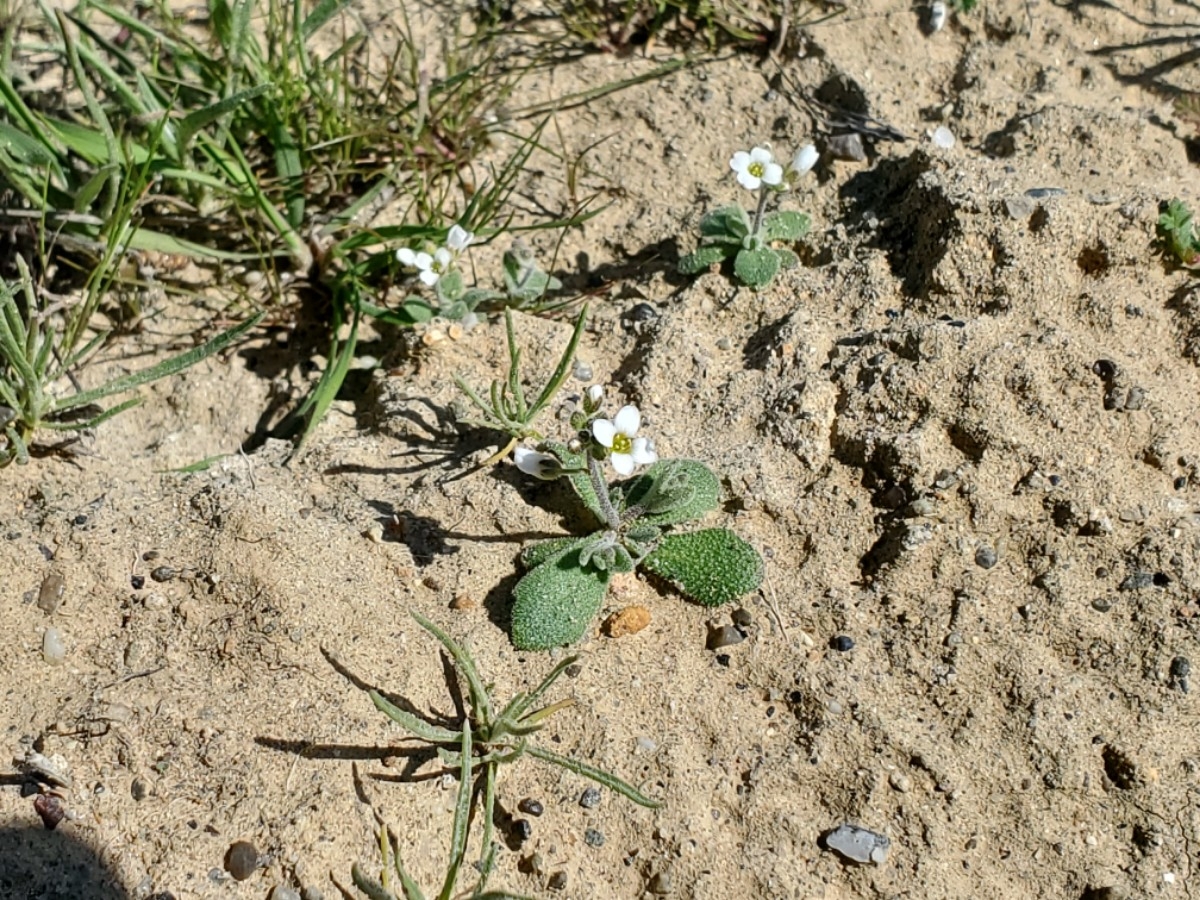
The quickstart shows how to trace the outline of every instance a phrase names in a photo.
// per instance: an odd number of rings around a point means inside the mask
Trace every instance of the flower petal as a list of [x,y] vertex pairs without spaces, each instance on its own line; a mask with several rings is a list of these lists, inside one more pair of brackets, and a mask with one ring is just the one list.
[[595,439],[604,447],[611,448],[617,431],[615,425],[610,421],[606,419],[598,419],[592,422],[592,432]]
[[447,237],[447,245],[452,251],[460,252],[464,250],[473,242],[474,234],[468,231],[456,223],[449,230]]
[[652,464],[658,459],[653,442],[649,438],[634,438],[631,455],[634,463],[639,466],[644,466]]
[[773,186],[781,184],[783,179],[783,170],[782,165],[772,162],[766,165],[766,170],[761,180],[768,185]]
[[797,151],[792,160],[790,169],[798,176],[804,175],[814,167],[819,158],[819,154],[814,145],[808,144]]
[[750,161],[759,163],[765,166],[771,164],[774,160],[772,152],[768,148],[762,147],[754,147],[750,152]]
[[761,179],[744,170],[737,173],[737,181],[744,187],[752,191],[760,189],[761,184]]
[[730,161],[730,167],[736,172],[740,173],[745,171],[751,162],[751,155],[745,151],[739,151],[734,154]]
[[615,471],[622,476],[628,476],[633,473],[635,466],[634,458],[631,454],[623,453],[613,453],[610,457],[611,462]]
[[413,265],[422,270],[428,270],[432,266],[433,258],[426,252],[421,251],[415,254],[413,261]]
[[613,421],[617,432],[631,438],[637,433],[641,423],[641,415],[636,406],[626,405],[619,410]]
[[593,384],[587,389],[586,396],[593,406],[598,407],[603,399],[604,393],[603,385],[598,384]]
[[438,281],[440,277],[440,274],[431,268],[424,268],[419,273],[419,279],[426,285],[430,287],[434,286]]
[[433,259],[444,270],[452,261],[453,257],[449,249],[445,247],[440,247],[435,251]]
[[396,258],[402,265],[411,267],[416,265],[416,254],[410,247],[403,247],[396,250]]
[[514,462],[521,472],[543,480],[554,480],[557,476],[559,465],[558,460],[553,456],[524,447],[516,447],[513,452]]

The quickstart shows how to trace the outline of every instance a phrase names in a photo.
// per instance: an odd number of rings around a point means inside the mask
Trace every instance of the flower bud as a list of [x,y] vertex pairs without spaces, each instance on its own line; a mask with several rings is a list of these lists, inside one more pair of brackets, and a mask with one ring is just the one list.
[[589,415],[597,411],[600,407],[603,401],[604,395],[604,390],[602,385],[596,384],[590,386],[587,390],[584,399],[584,411]]
[[516,447],[513,456],[518,469],[527,474],[542,480],[555,480],[563,474],[561,465],[558,459],[551,455],[543,453],[524,447]]
[[788,182],[794,182],[809,172],[815,165],[819,158],[819,154],[814,145],[808,144],[798,150],[794,155],[788,168],[787,177]]

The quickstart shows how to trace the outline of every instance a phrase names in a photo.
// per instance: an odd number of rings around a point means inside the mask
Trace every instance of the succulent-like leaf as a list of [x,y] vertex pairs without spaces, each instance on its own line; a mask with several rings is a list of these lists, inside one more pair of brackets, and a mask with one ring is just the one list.
[[729,530],[719,528],[665,536],[654,551],[642,561],[643,568],[670,581],[679,591],[706,606],[721,605],[756,589],[763,579],[763,561],[752,546]]
[[766,240],[771,241],[793,241],[797,240],[807,233],[810,225],[810,219],[806,214],[791,210],[781,210],[767,215],[763,221]]
[[638,521],[646,524],[664,526],[698,520],[718,505],[720,486],[716,475],[701,462],[683,459],[670,459],[657,462],[648,468],[644,473],[619,487],[621,509],[640,507],[644,510]]
[[798,255],[790,249],[782,248],[775,248],[774,251],[778,258],[782,269],[789,269],[794,268],[799,265],[800,259]]
[[721,262],[735,251],[738,245],[717,245],[700,246],[696,251],[683,257],[679,260],[677,268],[680,274],[689,275],[699,274],[712,266]]
[[574,642],[580,638],[597,613],[605,595],[610,573],[580,564],[580,551],[576,548],[552,557],[525,575],[515,587],[512,614],[512,641],[520,650],[544,650]]
[[704,215],[701,220],[700,229],[701,235],[706,238],[731,239],[735,242],[739,242],[750,232],[750,222],[749,217],[745,209],[739,206],[725,206],[712,211]]
[[744,249],[738,252],[734,264],[734,270],[737,277],[743,284],[756,289],[766,286],[777,274],[780,264],[779,258],[775,251],[766,247],[755,249]]
[[553,556],[581,546],[592,538],[591,536],[579,537],[572,537],[553,538],[532,544],[522,549],[520,556],[522,566],[527,570],[533,569]]

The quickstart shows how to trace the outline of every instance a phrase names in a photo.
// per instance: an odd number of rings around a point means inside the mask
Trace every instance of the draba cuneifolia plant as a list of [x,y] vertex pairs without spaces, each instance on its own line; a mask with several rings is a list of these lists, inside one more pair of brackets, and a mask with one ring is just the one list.
[[[471,654],[430,621],[413,612],[414,619],[441,643],[466,683],[470,710],[457,730],[431,723],[396,705],[374,689],[368,693],[375,706],[417,740],[434,747],[445,768],[458,772],[459,786],[452,831],[449,864],[440,890],[434,895],[440,900],[461,896],[497,899],[515,895],[484,890],[494,864],[497,847],[493,839],[498,768],[528,755],[594,781],[649,809],[660,804],[614,775],[573,758],[555,753],[530,740],[554,714],[572,705],[569,699],[534,708],[566,669],[579,659],[573,655],[562,660],[531,693],[518,693],[501,709],[482,680]],[[351,871],[355,886],[373,900],[422,900],[426,896],[402,864],[397,841],[382,827],[379,841],[384,863],[378,880],[356,863]],[[481,805],[479,820],[482,826],[480,859],[474,866],[480,879],[472,892],[455,892],[459,874],[466,860],[472,808]],[[399,891],[392,889],[393,875],[399,883]]]
[[801,212],[789,210],[766,211],[771,199],[786,193],[817,163],[818,153],[814,146],[807,145],[796,152],[787,167],[776,161],[769,147],[759,146],[749,151],[739,151],[730,159],[730,166],[742,187],[757,194],[757,205],[752,215],[740,205],[725,206],[706,213],[700,223],[701,238],[697,249],[680,260],[678,266],[682,274],[697,274],[732,257],[734,275],[743,284],[758,290],[769,284],[781,269],[796,266],[799,260],[795,252],[786,247],[775,247],[774,243],[792,243],[803,237],[810,225],[809,217]]
[[[521,446],[514,450],[514,462],[522,472],[544,480],[566,478],[583,506],[600,527],[587,535],[555,538],[526,547],[520,556],[526,572],[514,589],[511,638],[518,649],[545,650],[578,640],[598,613],[612,575],[643,570],[665,579],[685,595],[707,606],[720,605],[758,588],[763,574],[763,560],[751,545],[724,527],[682,532],[677,527],[697,521],[718,506],[719,481],[702,462],[683,459],[660,460],[652,441],[640,434],[641,414],[634,405],[623,406],[611,419],[604,414],[604,388],[593,384],[570,421],[577,433],[567,444],[543,440],[537,449]],[[625,480],[610,484],[605,471],[606,464]]]

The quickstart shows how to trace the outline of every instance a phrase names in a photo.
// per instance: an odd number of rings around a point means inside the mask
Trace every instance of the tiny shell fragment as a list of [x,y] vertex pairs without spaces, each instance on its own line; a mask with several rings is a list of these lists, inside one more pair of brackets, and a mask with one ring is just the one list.
[[644,606],[634,605],[615,612],[606,619],[603,626],[604,633],[613,638],[617,638],[638,633],[646,627],[651,621],[650,611]]

